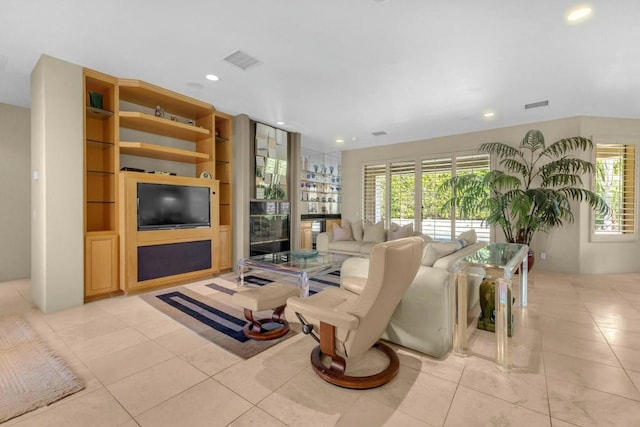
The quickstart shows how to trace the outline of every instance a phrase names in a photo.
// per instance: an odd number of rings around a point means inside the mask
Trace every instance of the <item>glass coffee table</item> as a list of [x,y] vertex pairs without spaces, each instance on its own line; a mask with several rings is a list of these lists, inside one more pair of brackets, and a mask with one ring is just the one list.
[[519,280],[520,286],[520,307],[527,307],[527,286],[528,264],[527,254],[529,249],[527,245],[511,243],[491,243],[473,254],[460,259],[454,266],[454,274],[456,298],[454,329],[454,352],[464,356],[467,352],[466,344],[467,338],[467,276],[473,274],[468,271],[472,268],[481,268],[484,272],[483,277],[496,278],[495,307],[496,364],[500,370],[507,372],[511,369],[510,350],[508,342],[508,308],[511,303],[508,299],[512,286],[511,282],[513,274],[520,268]]
[[313,250],[299,250],[297,251],[288,251],[269,254],[263,254],[241,259],[237,262],[238,279],[239,285],[244,285],[244,275],[246,270],[253,269],[273,272],[291,277],[296,280],[297,284],[300,289],[300,294],[301,298],[306,298],[309,294],[309,279],[315,277],[333,272],[340,269],[344,260],[351,256],[326,252],[320,252]]

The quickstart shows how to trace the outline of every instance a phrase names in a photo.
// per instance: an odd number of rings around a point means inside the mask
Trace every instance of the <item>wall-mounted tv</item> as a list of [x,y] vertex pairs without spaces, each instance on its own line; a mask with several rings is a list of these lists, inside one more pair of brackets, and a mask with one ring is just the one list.
[[137,183],[137,192],[138,230],[180,229],[202,227],[210,227],[211,223],[210,214],[210,187],[204,187],[180,185],[145,183]]

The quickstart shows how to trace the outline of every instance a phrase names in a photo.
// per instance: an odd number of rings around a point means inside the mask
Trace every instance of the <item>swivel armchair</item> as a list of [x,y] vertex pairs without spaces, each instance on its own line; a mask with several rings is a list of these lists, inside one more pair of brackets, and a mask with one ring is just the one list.
[[[294,313],[302,324],[302,331],[312,335],[320,344],[313,349],[311,356],[311,364],[316,374],[326,381],[345,388],[364,389],[376,387],[388,383],[398,374],[399,362],[396,352],[385,344],[379,341],[397,305],[415,277],[421,261],[424,241],[421,237],[410,237],[377,244],[370,253],[367,277],[343,277],[340,288],[329,287],[308,298],[291,297],[287,301],[287,315]],[[389,360],[388,366],[380,372],[364,376],[353,376],[346,374],[347,362],[365,354],[373,347],[385,354]]]

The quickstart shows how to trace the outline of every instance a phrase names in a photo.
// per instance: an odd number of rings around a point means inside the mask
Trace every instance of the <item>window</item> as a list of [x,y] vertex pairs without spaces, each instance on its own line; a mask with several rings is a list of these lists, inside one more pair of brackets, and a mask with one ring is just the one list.
[[415,213],[415,161],[401,162],[391,163],[390,168],[390,180],[391,184],[389,189],[390,193],[389,202],[390,200],[390,210],[389,217],[392,222],[402,226],[414,223]]
[[637,202],[636,177],[637,172],[636,163],[636,148],[634,144],[617,143],[596,143],[595,156],[596,171],[594,183],[595,192],[603,198],[611,210],[606,214],[593,214],[592,239],[598,241],[636,239],[636,219]]
[[442,212],[442,208],[451,196],[438,191],[439,187],[454,174],[469,173],[481,174],[489,172],[490,162],[489,154],[450,156],[423,160],[417,164],[419,168],[416,175],[416,163],[412,161],[402,161],[364,166],[363,189],[363,213],[364,219],[374,222],[389,218],[387,226],[392,222],[402,225],[414,223],[417,229],[437,240],[450,240],[461,233],[472,228],[476,230],[479,240],[490,241],[490,228],[483,222],[483,218],[461,218],[455,213]]
[[364,167],[363,188],[363,219],[376,223],[383,219],[386,208],[386,199],[385,195],[386,181],[386,164],[379,164],[377,165],[368,165]]

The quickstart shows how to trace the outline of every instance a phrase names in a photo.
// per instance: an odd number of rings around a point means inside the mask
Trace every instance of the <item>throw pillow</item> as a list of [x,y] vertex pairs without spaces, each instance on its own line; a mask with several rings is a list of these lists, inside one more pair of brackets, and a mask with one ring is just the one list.
[[457,239],[459,240],[461,239],[465,241],[466,243],[464,246],[473,244],[477,242],[477,235],[474,228],[464,232],[459,235]]
[[349,227],[344,227],[346,228],[341,227],[334,223],[333,228],[333,241],[354,241],[353,237],[351,233],[351,228]]
[[392,227],[390,229],[388,233],[388,240],[394,240],[412,236],[414,231],[413,228],[413,224],[408,224],[401,227],[396,224],[392,223]]
[[434,240],[431,236],[424,234],[420,236],[423,238],[425,244],[428,243],[433,242]]
[[359,220],[354,222],[351,225],[352,234],[355,241],[362,241],[363,239],[363,221]]
[[362,241],[367,242],[373,242],[377,243],[385,241],[385,231],[383,222],[381,221],[375,224],[368,221],[364,224],[364,233]]
[[437,260],[454,252],[459,248],[457,242],[432,242],[426,244],[423,252],[423,256],[422,260],[421,265],[426,266],[432,267]]

